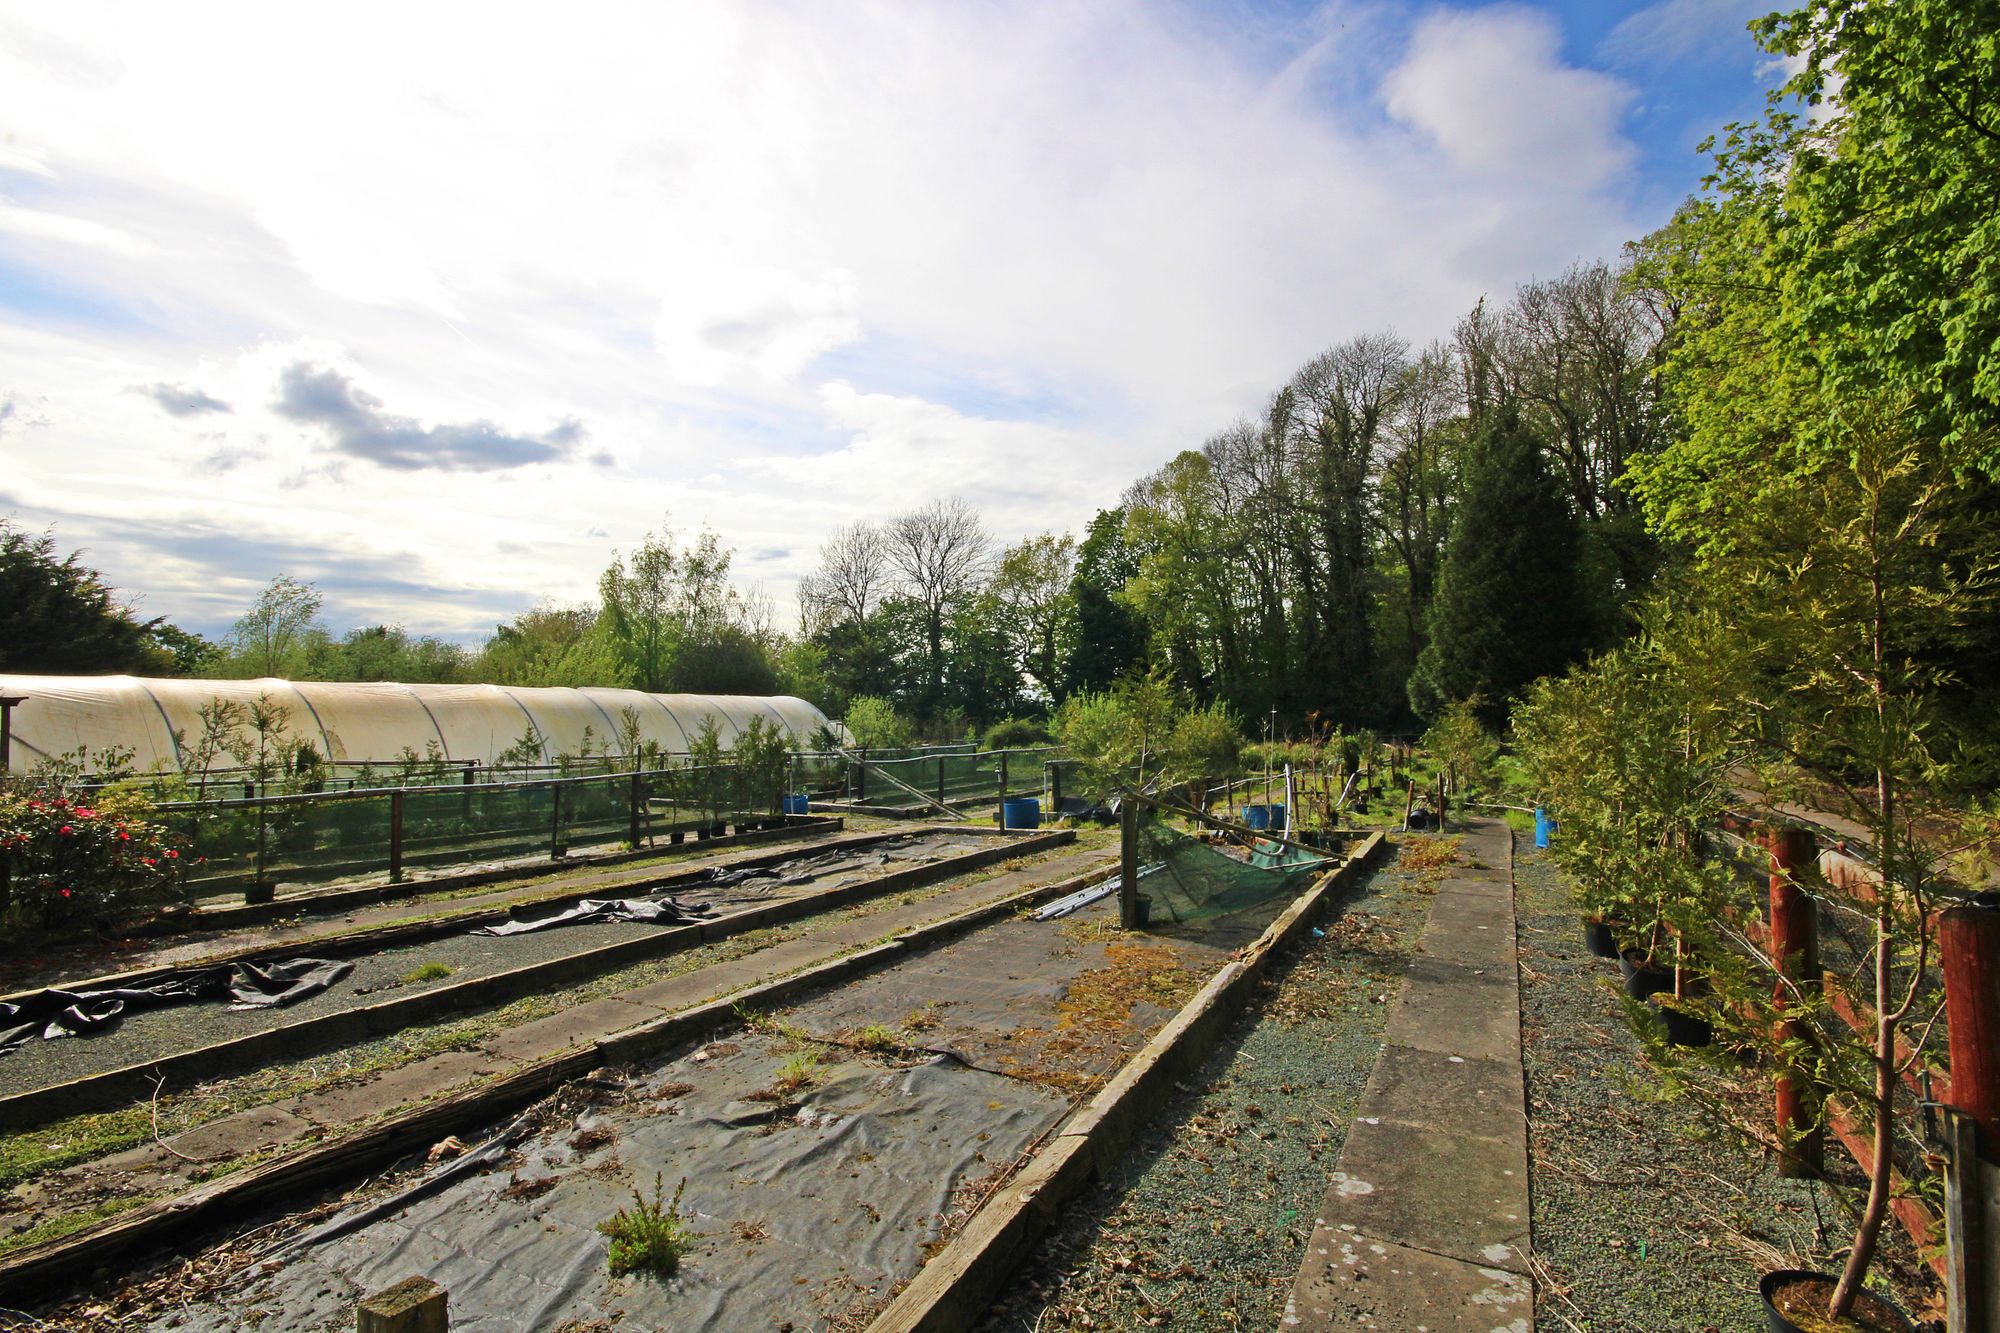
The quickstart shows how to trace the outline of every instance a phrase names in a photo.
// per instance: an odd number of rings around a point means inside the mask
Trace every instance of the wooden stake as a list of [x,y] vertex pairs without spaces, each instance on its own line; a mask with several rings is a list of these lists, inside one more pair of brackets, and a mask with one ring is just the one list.
[[[1779,1014],[1818,991],[1820,979],[1815,902],[1798,884],[1798,873],[1814,856],[1811,834],[1801,829],[1773,829],[1763,839],[1773,861],[1769,884],[1770,952],[1780,974],[1774,994],[1774,1008]],[[1816,1095],[1809,1085],[1781,1073],[1774,1079],[1774,1112],[1779,1141],[1788,1147],[1778,1164],[1779,1176],[1787,1178],[1817,1177],[1824,1163]],[[1808,1025],[1780,1017],[1776,1035],[1780,1041],[1804,1041],[1810,1036]]]
[[362,1300],[357,1308],[356,1333],[449,1333],[448,1294],[444,1288],[422,1276],[413,1276]]

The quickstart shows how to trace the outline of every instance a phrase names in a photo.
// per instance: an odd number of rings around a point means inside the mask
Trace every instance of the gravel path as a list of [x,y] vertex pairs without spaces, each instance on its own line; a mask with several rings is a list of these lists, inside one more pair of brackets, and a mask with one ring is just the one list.
[[1139,1135],[1120,1173],[1068,1208],[1063,1224],[1038,1247],[981,1326],[983,1333],[1166,1327],[1203,1330],[1276,1327],[1312,1229],[1314,1212],[1340,1154],[1364,1084],[1380,1050],[1390,1004],[1432,905],[1423,878],[1390,866],[1369,873],[1350,890],[1323,928],[1279,964],[1196,1077]]
[[[1659,1101],[1627,1023],[1615,965],[1588,954],[1566,880],[1551,860],[1516,835],[1516,885],[1522,964],[1523,1049],[1530,1116],[1533,1240],[1543,1271],[1538,1287],[1537,1330],[1733,1332],[1763,1326],[1755,1285],[1760,1272],[1782,1265],[1834,1270],[1851,1231],[1840,1202],[1825,1183],[1779,1179],[1755,1147],[1706,1124],[1689,1101]],[[1906,1234],[1891,1221],[1877,1268],[1908,1312],[1920,1311],[1928,1270],[1919,1270]],[[1757,1113],[1768,1095],[1754,1072],[1740,1078],[1703,1077],[1706,1089]],[[1826,1162],[1844,1186],[1863,1183],[1843,1149],[1829,1142]]]
[[[30,1043],[0,1058],[0,1070],[10,1091],[26,1091],[417,992],[460,983],[659,932],[658,925],[599,922],[504,938],[461,933],[388,949],[353,960],[353,972],[328,990],[281,1009],[233,1011],[220,1001],[179,1005],[132,1014],[110,1031],[90,1037]],[[710,903],[719,913],[817,891],[963,851],[967,840],[944,833],[858,849],[810,883],[760,893],[752,886],[682,892],[678,897],[689,903]],[[433,963],[452,969],[447,977],[405,982],[415,968]]]

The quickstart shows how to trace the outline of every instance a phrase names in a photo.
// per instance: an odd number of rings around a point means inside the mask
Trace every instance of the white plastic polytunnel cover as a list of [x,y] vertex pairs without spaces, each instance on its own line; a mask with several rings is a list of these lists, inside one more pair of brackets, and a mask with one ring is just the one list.
[[[213,701],[231,701],[246,709],[261,699],[283,710],[285,731],[335,763],[391,763],[406,750],[426,757],[434,745],[449,762],[489,764],[527,739],[545,763],[567,754],[618,752],[635,725],[640,746],[651,744],[670,754],[684,754],[709,718],[726,750],[756,717],[784,732],[794,748],[811,748],[812,734],[828,720],[815,706],[795,697],[681,695],[608,688],[534,688],[488,685],[298,682],[270,678],[243,680],[152,679],[127,676],[37,676],[0,674],[0,695],[23,699],[12,711],[7,766],[17,772],[82,747],[93,757],[115,750],[132,750],[131,766],[140,772],[184,769],[191,761],[189,749],[204,730],[199,710]],[[225,755],[211,762],[218,768],[235,762]]]

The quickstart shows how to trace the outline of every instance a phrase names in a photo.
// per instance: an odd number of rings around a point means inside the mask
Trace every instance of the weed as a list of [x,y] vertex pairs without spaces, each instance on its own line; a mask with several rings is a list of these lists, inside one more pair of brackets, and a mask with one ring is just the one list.
[[455,968],[435,960],[422,963],[405,973],[401,979],[403,984],[413,984],[446,978],[454,974]]
[[897,1049],[902,1045],[901,1036],[894,1029],[882,1024],[869,1024],[857,1031],[852,1038],[854,1045],[863,1050],[872,1051],[881,1051]]
[[819,1080],[821,1059],[817,1051],[809,1048],[794,1053],[780,1067],[772,1089],[784,1095],[789,1095],[814,1085]]
[[610,1239],[608,1262],[611,1277],[644,1271],[659,1277],[673,1276],[698,1235],[679,1214],[686,1181],[683,1177],[670,1201],[663,1203],[663,1177],[656,1174],[654,1197],[650,1202],[634,1187],[634,1208],[622,1208],[597,1229]]
[[615,1131],[605,1125],[597,1125],[578,1130],[569,1140],[569,1147],[580,1156],[616,1142],[617,1138]]
[[913,1009],[903,1018],[901,1026],[908,1033],[919,1034],[936,1028],[941,1022],[940,1010],[942,1006],[936,1001],[919,1008]]

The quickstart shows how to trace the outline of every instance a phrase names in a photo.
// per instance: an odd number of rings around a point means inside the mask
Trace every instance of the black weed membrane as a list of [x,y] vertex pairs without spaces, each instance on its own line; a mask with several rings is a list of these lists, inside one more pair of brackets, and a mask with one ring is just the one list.
[[1140,893],[1151,901],[1150,913],[1155,923],[1200,923],[1265,908],[1277,910],[1333,865],[1329,858],[1263,839],[1249,849],[1225,850],[1177,829],[1159,817],[1145,816],[1138,821]]

